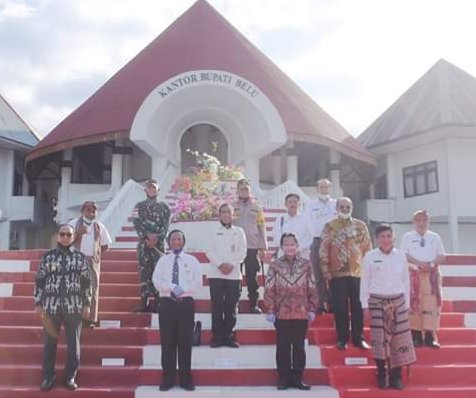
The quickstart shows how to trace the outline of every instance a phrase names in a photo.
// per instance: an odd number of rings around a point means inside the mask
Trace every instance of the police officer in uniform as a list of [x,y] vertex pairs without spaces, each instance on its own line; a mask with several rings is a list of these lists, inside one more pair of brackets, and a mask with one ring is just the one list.
[[258,290],[257,273],[260,268],[259,261],[263,261],[267,248],[267,244],[264,213],[261,207],[253,201],[250,195],[251,191],[249,181],[245,179],[240,179],[237,184],[238,200],[234,206],[234,225],[241,227],[245,232],[247,244],[247,253],[244,261],[246,278],[248,291],[248,297],[250,304],[250,313],[262,313],[257,304],[259,296]]
[[[136,310],[136,312],[158,311],[159,295],[152,282],[152,277],[156,263],[164,251],[164,241],[168,230],[170,219],[170,209],[166,203],[157,201],[157,195],[159,190],[159,186],[155,179],[150,179],[146,181],[145,190],[148,199],[136,204],[133,213],[133,220],[134,226],[139,237],[139,242],[137,250],[139,266],[140,294],[141,302]],[[155,307],[149,304],[150,295],[155,297]]]

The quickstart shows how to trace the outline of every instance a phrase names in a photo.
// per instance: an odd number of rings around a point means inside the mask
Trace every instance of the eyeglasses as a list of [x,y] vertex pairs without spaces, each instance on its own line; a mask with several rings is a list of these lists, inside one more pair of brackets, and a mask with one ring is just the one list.
[[61,237],[65,237],[69,238],[72,237],[73,234],[69,232],[60,232],[59,235]]
[[420,247],[425,247],[425,245],[426,243],[424,238],[421,238],[420,243]]

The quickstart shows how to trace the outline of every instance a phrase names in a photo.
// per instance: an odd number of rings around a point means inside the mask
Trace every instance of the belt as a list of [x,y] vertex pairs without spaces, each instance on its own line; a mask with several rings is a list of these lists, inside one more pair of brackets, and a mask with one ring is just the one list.
[[180,303],[185,302],[192,302],[194,301],[193,298],[188,296],[184,297],[173,298],[169,297],[165,297],[161,296],[160,299],[161,301],[164,300],[172,302]]

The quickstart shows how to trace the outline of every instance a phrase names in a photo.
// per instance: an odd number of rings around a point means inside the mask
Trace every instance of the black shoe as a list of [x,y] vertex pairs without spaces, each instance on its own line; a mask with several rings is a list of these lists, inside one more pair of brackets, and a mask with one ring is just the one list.
[[361,341],[354,342],[354,346],[363,350],[368,350],[371,348],[365,340],[359,340]]
[[440,348],[440,345],[434,336],[434,332],[428,331],[426,331],[425,334],[425,345],[429,347],[437,349]]
[[54,386],[56,378],[54,375],[52,378],[43,380],[40,388],[42,391],[46,391],[50,390]]
[[423,343],[422,333],[420,331],[412,330],[411,329],[412,338],[414,346],[415,347],[422,347]]
[[250,307],[250,313],[257,314],[261,314],[262,312],[262,310],[256,305]]
[[393,389],[400,390],[404,389],[404,386],[402,382],[401,369],[401,367],[397,367],[399,368],[394,368],[390,370],[389,385],[389,387]]
[[141,301],[140,303],[133,311],[137,313],[143,313],[150,312],[149,307],[149,300],[147,299],[141,299]]
[[232,333],[229,338],[228,338],[224,341],[224,345],[227,347],[232,348],[239,348],[240,346],[239,342],[237,342],[235,337],[234,333]]
[[279,377],[277,385],[277,389],[280,390],[287,390],[290,386],[287,378],[283,377]]
[[377,370],[376,374],[377,378],[377,385],[379,389],[386,389],[388,388],[387,379],[387,374],[386,370],[385,361],[380,359],[376,359]]
[[193,391],[195,390],[195,386],[190,379],[185,381],[181,381],[180,383],[180,387],[185,390],[188,391]]
[[94,329],[96,327],[96,323],[94,321],[86,320],[82,320],[82,328],[87,328]]
[[337,349],[340,350],[345,350],[347,347],[347,345],[345,341],[343,341],[339,340],[336,345]]
[[171,389],[174,385],[174,381],[173,380],[169,380],[165,379],[166,380],[163,380],[159,388],[160,391],[167,391]]
[[311,389],[311,386],[305,383],[300,379],[294,380],[291,386],[299,390],[307,391]]
[[64,385],[67,389],[72,391],[77,389],[78,387],[78,386],[75,381],[74,377],[71,378],[67,379],[66,379],[64,383]]
[[217,348],[222,346],[223,344],[222,340],[217,338],[212,338],[211,342],[210,343],[210,347],[213,348]]
[[327,310],[325,306],[319,306],[317,310],[317,314],[319,315],[323,315],[323,314],[327,313]]

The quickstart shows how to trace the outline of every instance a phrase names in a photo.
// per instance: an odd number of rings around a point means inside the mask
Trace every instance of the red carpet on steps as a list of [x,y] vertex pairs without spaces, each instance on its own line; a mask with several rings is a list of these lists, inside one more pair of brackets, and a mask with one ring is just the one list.
[[[60,338],[57,361],[58,386],[48,393],[40,393],[42,346],[42,329],[33,308],[32,296],[35,272],[44,250],[0,252],[0,260],[31,260],[30,270],[23,272],[0,272],[0,283],[13,283],[13,296],[0,298],[0,398],[9,397],[25,398],[42,396],[54,398],[72,397],[81,398],[133,398],[136,387],[142,385],[157,385],[160,380],[160,370],[143,368],[143,345],[160,344],[160,331],[150,327],[152,314],[137,314],[130,312],[138,303],[137,295],[138,289],[136,254],[133,250],[112,250],[106,253],[102,266],[101,283],[100,320],[121,320],[121,328],[88,330],[83,331],[81,367],[79,378],[80,388],[72,394],[61,387],[61,370],[65,355],[64,337]],[[438,350],[423,348],[417,350],[418,362],[411,368],[409,381],[405,371],[404,381],[408,387],[402,392],[377,390],[375,386],[373,363],[368,354],[351,346],[344,352],[336,350],[332,315],[318,316],[308,336],[310,344],[320,344],[322,364],[327,368],[306,370],[306,380],[314,384],[330,385],[338,390],[341,398],[373,398],[388,397],[421,398],[476,398],[476,330],[465,328],[463,312],[476,312],[476,296],[474,300],[445,301],[440,334],[442,348]],[[272,369],[200,369],[194,371],[195,382],[199,385],[275,385],[277,373]],[[237,332],[238,340],[245,345],[268,345],[276,343],[273,330],[244,329]],[[476,278],[444,277],[444,285],[455,287],[476,287]],[[447,262],[453,265],[476,267],[476,257],[462,256],[450,256]],[[125,367],[102,367],[102,358],[124,358]],[[344,363],[346,357],[365,357],[369,359],[367,366],[349,366]],[[210,308],[209,300],[197,300],[197,312],[209,313]],[[203,330],[204,345],[210,340],[210,331]],[[203,253],[196,253],[202,263],[209,261]],[[247,312],[247,304],[244,300],[240,305],[240,312]]]

